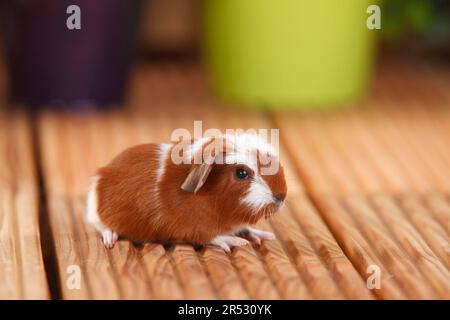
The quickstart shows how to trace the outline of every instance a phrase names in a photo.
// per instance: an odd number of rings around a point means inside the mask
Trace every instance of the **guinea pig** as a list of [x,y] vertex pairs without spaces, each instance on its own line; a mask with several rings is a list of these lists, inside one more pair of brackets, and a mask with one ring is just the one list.
[[[99,169],[93,178],[87,197],[87,221],[101,233],[104,245],[108,248],[112,248],[120,236],[136,242],[158,241],[175,243],[210,244],[218,246],[229,252],[232,247],[246,245],[250,241],[260,244],[262,240],[271,240],[276,238],[272,233],[251,228],[261,218],[268,218],[276,212],[284,202],[287,192],[287,188],[283,169],[273,148],[256,135],[246,134],[208,137],[171,144],[143,144],[132,147],[122,152],[107,165]],[[269,166],[275,171],[267,173],[264,172]]]

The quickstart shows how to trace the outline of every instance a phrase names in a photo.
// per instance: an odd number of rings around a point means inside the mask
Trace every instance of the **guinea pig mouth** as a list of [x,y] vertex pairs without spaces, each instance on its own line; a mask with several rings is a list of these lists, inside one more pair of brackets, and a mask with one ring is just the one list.
[[283,206],[284,202],[285,201],[278,201],[268,206],[264,209],[264,217],[265,219],[269,219],[271,217]]

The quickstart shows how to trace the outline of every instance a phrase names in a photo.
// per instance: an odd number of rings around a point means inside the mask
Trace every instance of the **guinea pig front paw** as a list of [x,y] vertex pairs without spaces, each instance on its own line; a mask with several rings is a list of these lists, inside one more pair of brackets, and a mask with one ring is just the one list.
[[258,244],[256,245],[260,245],[262,240],[272,240],[276,239],[275,235],[271,232],[260,230],[253,228],[249,227],[245,227],[235,231],[234,234],[237,236],[245,238],[252,242]]
[[119,237],[117,233],[109,229],[105,229],[101,231],[101,232],[104,244],[107,249],[112,249],[117,241],[118,241],[118,237]]
[[228,253],[231,252],[231,248],[235,247],[244,246],[250,243],[249,242],[249,241],[243,238],[237,236],[231,235],[222,235],[214,238],[211,242],[211,244],[217,246],[221,247],[224,251]]

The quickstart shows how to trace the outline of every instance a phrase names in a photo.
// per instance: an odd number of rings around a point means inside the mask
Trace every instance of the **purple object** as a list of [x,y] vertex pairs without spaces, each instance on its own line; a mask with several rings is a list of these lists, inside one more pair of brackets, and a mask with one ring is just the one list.
[[[11,38],[10,64],[13,100],[28,105],[35,109],[43,107],[71,109],[94,108],[108,108],[123,103],[126,83],[130,60],[132,53],[137,1],[111,0],[38,0],[17,2],[13,10],[13,18],[14,32]],[[81,30],[69,30],[65,21],[71,16],[66,11],[69,5],[78,5],[81,12]]]

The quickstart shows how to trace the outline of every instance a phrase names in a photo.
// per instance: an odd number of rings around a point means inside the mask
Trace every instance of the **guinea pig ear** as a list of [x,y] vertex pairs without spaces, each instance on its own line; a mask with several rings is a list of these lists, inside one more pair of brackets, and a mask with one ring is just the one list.
[[212,168],[212,164],[204,163],[198,165],[193,165],[193,167],[181,186],[181,189],[188,192],[196,193],[204,184]]
[[209,139],[192,159],[193,160],[198,158],[202,159],[202,163],[198,164],[194,163],[188,175],[182,184],[181,189],[188,192],[196,193],[204,184],[208,176],[211,171],[216,155],[216,147],[217,139],[213,138]]

